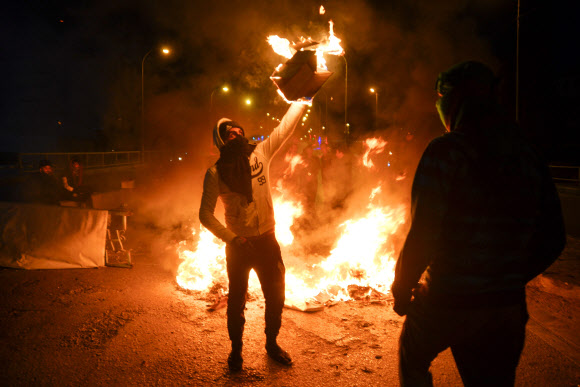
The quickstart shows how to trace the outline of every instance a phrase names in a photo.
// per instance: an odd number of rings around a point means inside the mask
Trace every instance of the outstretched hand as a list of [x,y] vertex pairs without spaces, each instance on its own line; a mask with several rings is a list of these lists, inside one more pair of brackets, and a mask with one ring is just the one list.
[[400,316],[405,316],[407,313],[413,297],[412,289],[401,289],[395,281],[391,288],[391,293],[394,298],[393,310]]

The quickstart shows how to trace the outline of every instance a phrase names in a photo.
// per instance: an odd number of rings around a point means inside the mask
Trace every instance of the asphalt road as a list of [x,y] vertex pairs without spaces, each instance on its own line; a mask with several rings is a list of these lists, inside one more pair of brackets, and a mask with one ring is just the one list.
[[[172,273],[159,258],[149,254],[134,254],[134,268],[115,268],[25,271],[0,269],[0,385],[7,386],[51,385],[68,386],[144,385],[149,386],[214,385],[339,386],[394,386],[398,384],[397,367],[397,341],[404,319],[396,315],[389,304],[371,304],[359,301],[341,303],[316,313],[306,313],[285,309],[279,343],[293,355],[294,365],[288,368],[274,363],[266,356],[263,318],[264,304],[260,297],[248,302],[244,352],[244,369],[238,374],[229,374],[226,361],[229,349],[224,308],[208,312],[211,301],[202,294],[185,292],[179,289]],[[569,311],[579,302],[545,292],[538,286],[529,291],[531,321],[517,376],[517,386],[576,386],[580,384],[579,350],[572,336],[577,335],[578,315]],[[446,350],[432,364],[435,385],[452,386],[461,384],[451,353]],[[568,329],[552,329],[555,320],[563,323]]]

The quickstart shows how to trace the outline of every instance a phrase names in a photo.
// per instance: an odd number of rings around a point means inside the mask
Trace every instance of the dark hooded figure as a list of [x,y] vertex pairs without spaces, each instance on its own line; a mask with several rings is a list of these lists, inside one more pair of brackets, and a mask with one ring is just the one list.
[[392,290],[395,312],[406,318],[399,342],[400,380],[402,386],[431,386],[432,382],[429,366],[439,353],[450,347],[465,386],[505,386],[514,384],[515,373],[524,344],[527,315],[525,284],[542,272],[556,260],[565,245],[565,233],[559,199],[545,162],[522,135],[517,125],[499,111],[494,94],[497,79],[487,66],[477,62],[463,62],[440,74],[436,86],[439,97],[436,105],[447,133],[433,140],[424,152],[417,168],[412,189],[411,227],[397,262]]
[[66,200],[66,192],[60,183],[54,172],[53,164],[48,160],[41,160],[39,163],[39,172],[30,176],[24,195],[25,201],[33,202],[52,205],[60,205],[60,201]]
[[[242,352],[242,338],[245,322],[244,311],[250,270],[254,269],[260,281],[266,304],[265,316],[266,349],[269,356],[280,363],[290,365],[292,361],[288,353],[280,348],[276,341],[281,325],[281,319],[285,298],[285,269],[282,259],[280,248],[275,235],[275,220],[269,180],[269,168],[271,159],[294,131],[306,108],[305,104],[293,103],[278,126],[274,129],[268,138],[256,146],[249,143],[241,126],[235,122],[225,118],[220,119],[214,129],[214,142],[220,151],[220,159],[206,172],[199,215],[201,223],[216,236],[226,242],[226,254],[229,289],[227,312],[227,325],[232,347],[228,360],[228,365],[232,371],[239,371],[243,365]],[[218,196],[222,200],[225,211],[225,226],[214,215]]]
[[78,159],[75,158],[70,161],[68,172],[61,177],[63,185],[68,193],[68,199],[77,202],[84,207],[92,207],[91,191],[83,181],[83,166]]

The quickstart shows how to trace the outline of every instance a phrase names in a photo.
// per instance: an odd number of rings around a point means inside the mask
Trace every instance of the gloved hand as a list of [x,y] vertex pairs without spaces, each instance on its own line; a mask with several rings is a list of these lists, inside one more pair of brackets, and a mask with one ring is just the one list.
[[405,316],[411,303],[411,298],[407,299],[403,299],[399,298],[399,299],[395,298],[394,302],[393,309],[399,316]]
[[395,282],[391,288],[391,293],[394,298],[393,310],[400,316],[404,316],[407,314],[412,298],[412,294],[411,290],[407,290],[397,289]]
[[240,236],[236,236],[232,241],[232,244],[239,247],[246,248],[252,248],[254,247],[252,243],[245,238]]

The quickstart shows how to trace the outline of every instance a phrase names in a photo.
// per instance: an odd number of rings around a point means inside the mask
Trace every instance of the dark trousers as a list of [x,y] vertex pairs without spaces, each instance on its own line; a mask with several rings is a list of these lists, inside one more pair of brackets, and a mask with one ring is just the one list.
[[450,347],[465,386],[513,386],[515,381],[515,373],[524,344],[525,336],[525,328],[528,318],[526,303],[496,308],[458,309],[443,308],[419,299],[411,304],[399,341],[399,375],[401,386],[432,386],[432,377],[429,371],[430,364],[440,352]]
[[229,284],[229,290],[227,310],[227,323],[229,336],[233,346],[241,345],[245,321],[244,311],[250,270],[254,269],[259,279],[265,299],[265,332],[268,339],[276,339],[281,326],[281,319],[285,298],[285,270],[279,245],[273,232],[259,237],[248,238],[253,246],[246,249],[231,245],[226,246],[226,255]]

